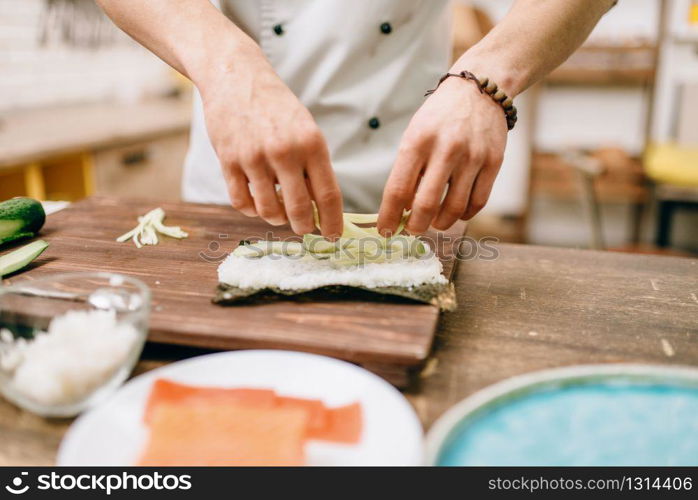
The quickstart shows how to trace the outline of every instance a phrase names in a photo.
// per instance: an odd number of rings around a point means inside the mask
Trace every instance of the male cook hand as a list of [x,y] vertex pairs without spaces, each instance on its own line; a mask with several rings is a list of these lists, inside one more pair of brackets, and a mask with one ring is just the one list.
[[[232,206],[248,216],[258,215],[272,225],[280,225],[289,221],[294,232],[300,234],[311,233],[314,229],[311,199],[316,202],[320,217],[322,234],[327,237],[338,237],[342,230],[342,199],[340,190],[330,163],[329,152],[323,135],[309,112],[274,72],[262,55],[258,54],[243,64],[239,63],[218,73],[200,88],[208,132],[221,163]],[[274,184],[280,184],[282,200],[277,196]]]
[[[480,93],[474,82],[452,77],[444,81],[415,114],[402,138],[397,158],[385,187],[377,226],[382,235],[396,231],[403,209],[411,207],[412,211],[406,228],[410,233],[420,234],[426,231],[430,224],[441,230],[449,228],[459,219],[469,220],[485,205],[502,161],[507,135],[507,124],[502,108],[487,95]],[[447,187],[446,197],[441,200]]]

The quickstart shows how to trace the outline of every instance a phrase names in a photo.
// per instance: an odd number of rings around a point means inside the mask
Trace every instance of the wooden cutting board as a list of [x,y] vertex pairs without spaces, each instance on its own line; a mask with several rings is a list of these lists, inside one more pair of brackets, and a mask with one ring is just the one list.
[[[217,284],[217,265],[242,239],[257,238],[269,239],[269,233],[282,238],[292,235],[288,227],[275,228],[258,219],[248,218],[225,206],[123,199],[107,197],[91,197],[50,216],[40,236],[51,245],[29,269],[5,281],[13,283],[33,279],[60,272],[87,271],[106,271],[120,273],[140,279],[152,289],[152,308],[149,337],[150,341],[218,349],[267,348],[296,350],[328,355],[360,364],[399,385],[406,383],[408,371],[424,364],[431,348],[439,313],[435,307],[422,304],[351,301],[297,302],[292,300],[224,307],[210,303]],[[189,233],[189,239],[177,240],[163,237],[159,245],[138,249],[131,243],[118,243],[114,239],[135,226],[137,217],[160,205],[167,213],[166,224],[180,226]],[[443,261],[445,275],[451,277],[455,261],[452,257],[453,243],[436,245]],[[463,235],[465,224],[461,222],[445,235],[454,239]]]

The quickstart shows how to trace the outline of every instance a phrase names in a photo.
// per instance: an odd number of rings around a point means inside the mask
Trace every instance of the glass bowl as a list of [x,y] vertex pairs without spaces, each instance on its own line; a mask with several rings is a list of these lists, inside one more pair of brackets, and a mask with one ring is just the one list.
[[147,334],[150,309],[150,292],[147,286],[136,279],[113,273],[97,272],[60,274],[38,279],[28,279],[5,286],[0,286],[0,392],[8,400],[22,408],[45,417],[71,417],[100,402],[114,392],[127,378],[140,357]]

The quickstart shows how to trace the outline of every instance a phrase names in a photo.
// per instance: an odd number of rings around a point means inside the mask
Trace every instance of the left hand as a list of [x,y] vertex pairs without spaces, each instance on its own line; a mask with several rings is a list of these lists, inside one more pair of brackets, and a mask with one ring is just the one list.
[[[502,162],[507,136],[506,120],[502,108],[486,94],[481,94],[476,83],[451,76],[428,98],[414,116],[402,138],[397,158],[385,187],[378,222],[378,230],[385,236],[395,232],[404,209],[413,209],[406,227],[411,234],[423,234],[430,225],[441,230],[447,229],[459,219],[468,220],[480,211],[488,200],[493,184]],[[446,197],[441,200],[447,188]]]

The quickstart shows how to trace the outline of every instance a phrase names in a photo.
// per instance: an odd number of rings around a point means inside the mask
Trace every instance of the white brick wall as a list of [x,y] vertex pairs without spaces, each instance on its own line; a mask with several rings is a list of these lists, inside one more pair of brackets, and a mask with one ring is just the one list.
[[152,54],[131,40],[111,24],[108,29],[113,30],[117,42],[108,46],[95,49],[70,47],[55,41],[43,48],[39,42],[41,21],[44,8],[44,0],[0,0],[0,112],[13,109],[109,99],[132,100],[146,94],[161,93],[172,85],[173,77],[168,67]]

